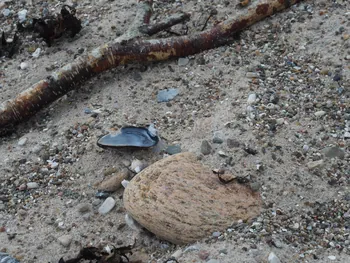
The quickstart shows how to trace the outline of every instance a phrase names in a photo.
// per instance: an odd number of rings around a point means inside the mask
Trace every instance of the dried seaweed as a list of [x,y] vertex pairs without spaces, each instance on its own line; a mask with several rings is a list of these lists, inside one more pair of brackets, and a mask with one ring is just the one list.
[[2,32],[1,42],[0,51],[0,57],[6,57],[11,58],[14,54],[17,51],[19,42],[17,34],[15,34],[12,40],[13,41],[8,41],[5,36],[5,32]]
[[53,40],[61,37],[66,32],[70,37],[74,37],[78,33],[79,33],[82,27],[81,25],[81,21],[75,16],[76,10],[72,7],[68,5],[64,5],[61,9],[61,13],[57,15],[53,15],[41,18],[33,18],[28,26],[23,23],[18,23],[17,27],[19,31],[32,30],[37,33],[44,39],[48,46],[51,46]]
[[81,249],[79,253],[76,257],[71,259],[65,260],[61,258],[58,263],[78,263],[82,260],[95,260],[95,262],[100,263],[122,263],[123,261],[123,257],[128,262],[129,262],[129,258],[125,255],[128,254],[132,254],[131,249],[133,248],[130,246],[121,247],[117,248],[113,246],[111,247],[108,246],[103,249],[101,249],[94,247],[88,247]]

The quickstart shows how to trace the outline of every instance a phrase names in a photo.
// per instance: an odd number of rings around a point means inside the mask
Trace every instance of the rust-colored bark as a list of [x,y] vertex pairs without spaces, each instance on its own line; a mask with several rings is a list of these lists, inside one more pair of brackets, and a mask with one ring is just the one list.
[[[2,129],[15,124],[31,116],[48,104],[54,101],[76,87],[83,82],[99,73],[118,66],[132,62],[160,61],[176,57],[182,57],[194,54],[226,44],[231,41],[234,34],[261,20],[266,17],[302,1],[303,0],[261,0],[246,10],[246,12],[228,20],[224,21],[211,29],[188,36],[184,36],[161,39],[156,39],[146,40],[132,37],[139,37],[139,32],[132,36],[128,36],[98,47],[85,56],[79,57],[45,79],[38,82],[28,89],[21,93],[15,98],[0,105],[0,134]],[[139,2],[146,5],[142,16],[143,22],[137,25],[148,24],[149,20],[150,9],[147,9],[147,5],[151,6],[152,0],[144,0]]]

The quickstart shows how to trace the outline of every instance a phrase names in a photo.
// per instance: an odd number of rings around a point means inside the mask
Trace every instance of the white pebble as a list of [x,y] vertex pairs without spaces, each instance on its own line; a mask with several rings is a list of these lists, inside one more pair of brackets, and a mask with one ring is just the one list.
[[68,247],[72,241],[72,237],[69,235],[64,235],[60,237],[59,236],[58,240],[61,245],[65,247]]
[[25,9],[18,12],[18,19],[20,23],[21,23],[25,22],[27,13],[28,11]]
[[333,261],[336,260],[336,256],[332,255],[328,256],[328,260],[329,259]]
[[41,48],[37,48],[35,51],[35,52],[32,53],[32,57],[37,58],[39,57],[41,52]]
[[126,188],[128,186],[129,182],[129,181],[124,179],[121,183],[124,188]]
[[183,254],[182,249],[180,249],[176,251],[171,255],[172,258],[179,259],[182,255]]
[[108,197],[99,208],[98,211],[99,213],[104,215],[105,214],[106,214],[111,211],[114,207],[116,203],[114,199],[112,197]]
[[284,120],[285,122],[284,118],[278,118],[277,120],[276,118],[276,123],[277,125],[281,125],[284,124]]
[[254,93],[253,93],[249,95],[247,101],[248,105],[249,103],[250,105],[255,103],[257,99],[257,95]]
[[325,111],[318,111],[314,113],[315,116],[319,118],[320,117],[324,116],[326,113]]
[[20,68],[23,70],[27,69],[29,65],[28,64],[27,62],[23,62],[20,64]]
[[280,259],[277,257],[275,253],[271,252],[268,257],[268,263],[281,263]]
[[24,146],[26,143],[28,139],[25,137],[21,138],[18,142],[19,147],[20,146]]
[[35,189],[39,187],[38,183],[34,182],[28,182],[27,185],[27,189]]
[[313,161],[309,162],[306,164],[307,166],[310,170],[321,167],[324,165],[324,161],[323,160],[319,160],[317,161]]

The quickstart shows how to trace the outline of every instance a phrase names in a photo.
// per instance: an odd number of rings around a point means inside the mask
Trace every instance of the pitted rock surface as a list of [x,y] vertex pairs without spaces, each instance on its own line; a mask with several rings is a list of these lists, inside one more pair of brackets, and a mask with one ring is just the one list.
[[193,153],[180,153],[161,160],[148,167],[133,178],[124,192],[124,205],[126,209],[140,224],[160,238],[176,244],[183,244],[192,242],[208,236],[215,231],[221,231],[230,226],[234,222],[240,219],[246,220],[254,217],[259,214],[262,203],[259,194],[254,192],[245,186],[236,183],[222,184],[216,175],[208,168],[202,165]]

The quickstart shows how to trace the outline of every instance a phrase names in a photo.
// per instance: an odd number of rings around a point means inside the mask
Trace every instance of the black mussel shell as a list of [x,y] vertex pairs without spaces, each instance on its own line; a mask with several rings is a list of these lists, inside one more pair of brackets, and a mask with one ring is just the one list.
[[123,127],[118,134],[109,134],[102,137],[97,141],[97,145],[101,147],[112,147],[116,148],[125,147],[148,148],[156,145],[159,140],[158,136],[152,135],[147,128],[141,127]]

